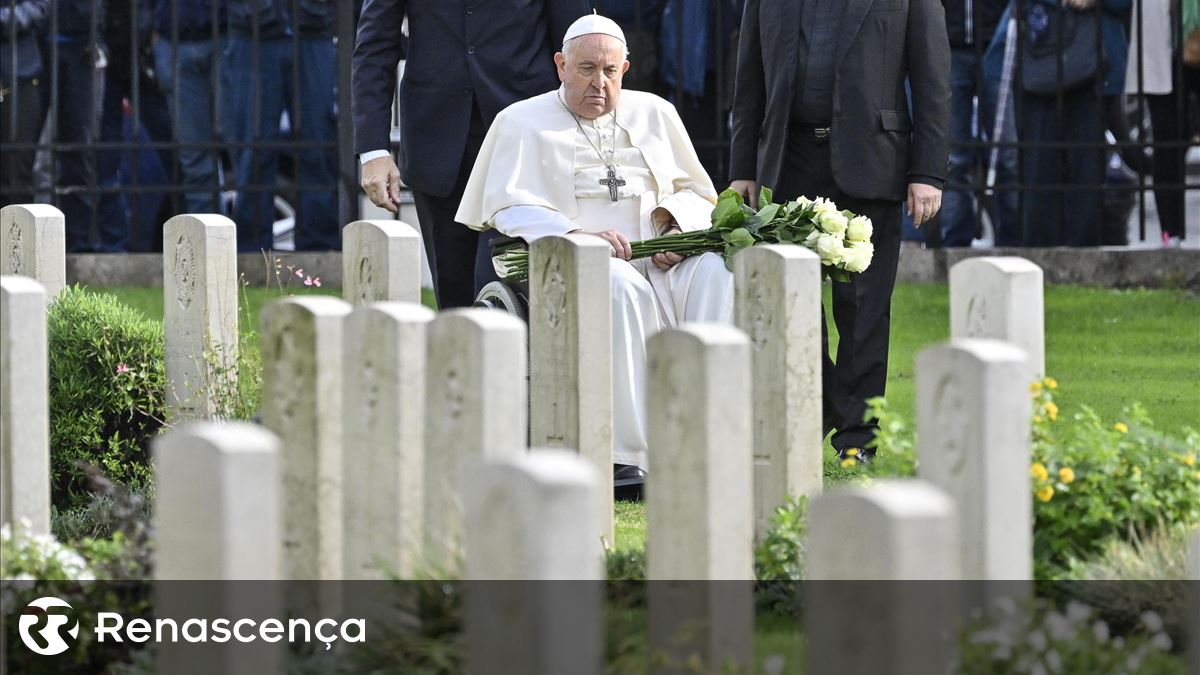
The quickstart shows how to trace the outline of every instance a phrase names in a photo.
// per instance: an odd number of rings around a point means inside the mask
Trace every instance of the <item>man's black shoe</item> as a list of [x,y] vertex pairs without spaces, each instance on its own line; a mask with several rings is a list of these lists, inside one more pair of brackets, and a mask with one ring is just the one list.
[[647,475],[645,470],[635,465],[614,464],[614,472],[613,476],[614,486],[614,494],[617,498],[632,499],[640,499]]

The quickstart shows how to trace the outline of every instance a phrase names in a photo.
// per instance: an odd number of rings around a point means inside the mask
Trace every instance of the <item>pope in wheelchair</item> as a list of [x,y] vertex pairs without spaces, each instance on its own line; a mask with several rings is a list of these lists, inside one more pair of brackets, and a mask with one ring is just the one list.
[[[645,389],[646,340],[657,331],[684,322],[731,322],[733,311],[733,277],[720,257],[711,253],[685,259],[671,252],[632,262],[628,243],[673,232],[707,229],[717,194],[673,106],[654,94],[621,90],[621,80],[629,65],[624,35],[614,21],[591,14],[576,21],[567,32],[561,51],[554,56],[562,86],[557,90],[513,104],[498,115],[486,136],[455,220],[478,230],[494,228],[504,235],[530,242],[543,236],[585,232],[606,240],[611,248],[614,426],[614,481],[617,487],[640,485],[645,478],[647,443]],[[481,303],[524,312],[524,289],[492,283],[480,296]]]

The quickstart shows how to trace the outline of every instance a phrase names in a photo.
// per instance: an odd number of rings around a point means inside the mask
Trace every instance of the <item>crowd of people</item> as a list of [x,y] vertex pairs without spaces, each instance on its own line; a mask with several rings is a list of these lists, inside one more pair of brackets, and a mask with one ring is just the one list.
[[178,212],[223,213],[238,223],[238,249],[248,251],[274,248],[275,197],[284,163],[289,167],[295,217],[294,246],[299,250],[340,249],[335,182],[337,177],[335,3],[313,0],[150,0],[134,3],[99,0],[19,0],[0,7],[0,63],[3,67],[0,130],[5,147],[1,187],[3,204],[45,200],[47,194],[65,214],[68,251],[112,252],[161,250],[161,222]]
[[[336,124],[336,78],[335,3],[313,0],[58,0],[4,0],[0,5],[0,137],[5,145],[0,182],[0,203],[52,200],[66,215],[70,251],[157,251],[164,219],[180,212],[225,213],[238,223],[241,250],[272,249],[279,193],[294,211],[294,246],[302,251],[340,248],[336,190],[338,159]],[[964,247],[989,233],[995,246],[1118,245],[1127,243],[1127,224],[1142,173],[1151,183],[1164,245],[1178,246],[1185,235],[1186,151],[1200,130],[1194,110],[1200,100],[1200,2],[1189,0],[942,0],[952,56],[949,172],[943,209],[934,236],[905,222],[904,239]],[[728,155],[704,139],[728,139],[737,43],[745,0],[581,0],[574,5],[597,8],[621,24],[639,61],[625,83],[628,88],[656,91],[676,104],[714,180],[729,179]],[[1061,71],[1053,54],[1094,55],[1092,59],[1066,59]],[[1153,153],[1137,144],[1153,135]]]

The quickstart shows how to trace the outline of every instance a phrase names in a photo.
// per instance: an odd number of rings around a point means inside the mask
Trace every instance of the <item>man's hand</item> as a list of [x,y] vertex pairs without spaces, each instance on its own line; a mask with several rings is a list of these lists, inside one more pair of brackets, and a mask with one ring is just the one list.
[[910,183],[908,187],[907,214],[913,217],[914,227],[919,227],[934,217],[940,209],[941,204],[942,190],[926,184],[918,183]]
[[400,200],[399,188],[400,182],[400,176],[397,166],[390,156],[374,158],[362,165],[361,174],[362,174],[361,185],[368,197],[375,205],[394,213],[398,211]]
[[[665,272],[686,258],[679,254],[671,252],[657,253],[651,259],[655,266],[659,269]],[[663,232],[663,236],[682,231],[676,223]]]
[[612,249],[612,257],[616,257],[625,260],[630,260],[632,256],[632,252],[629,241],[626,236],[616,230],[609,230],[595,233],[576,230],[572,233],[588,234],[602,238],[608,243]]
[[751,208],[758,209],[759,186],[756,181],[750,180],[733,180],[729,187],[741,194],[744,200]]

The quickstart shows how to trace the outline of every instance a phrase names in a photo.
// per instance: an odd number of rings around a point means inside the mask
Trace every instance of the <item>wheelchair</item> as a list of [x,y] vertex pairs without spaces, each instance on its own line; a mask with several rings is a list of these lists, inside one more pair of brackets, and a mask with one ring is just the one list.
[[[529,288],[528,281],[510,281],[500,280],[490,282],[482,288],[472,304],[476,307],[501,310],[524,321],[528,321],[529,297]],[[524,242],[518,238],[503,236],[494,236],[489,244],[493,257],[512,247],[524,246]]]

